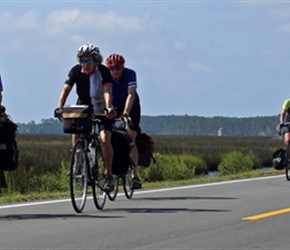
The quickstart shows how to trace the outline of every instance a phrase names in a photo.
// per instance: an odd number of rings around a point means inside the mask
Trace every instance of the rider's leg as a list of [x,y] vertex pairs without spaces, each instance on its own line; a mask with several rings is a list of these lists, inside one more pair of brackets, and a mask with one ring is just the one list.
[[130,157],[134,165],[133,170],[133,177],[139,178],[138,177],[138,173],[137,169],[138,165],[138,159],[139,155],[138,150],[136,145],[136,141],[137,131],[131,130],[129,133],[129,134],[131,138],[134,143],[134,145],[131,149]]
[[80,135],[78,134],[72,134],[72,147],[74,147],[74,146],[79,138],[80,138]]
[[111,132],[107,130],[102,130],[101,132],[100,130],[100,135],[102,150],[104,158],[106,169],[106,176],[108,176],[112,175],[112,169],[113,151],[114,153],[113,148],[111,142]]

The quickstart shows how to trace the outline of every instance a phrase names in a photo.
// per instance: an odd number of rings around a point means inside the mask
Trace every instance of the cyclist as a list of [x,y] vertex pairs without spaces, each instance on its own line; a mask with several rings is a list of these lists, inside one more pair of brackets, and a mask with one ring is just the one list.
[[0,77],[0,107],[2,103],[2,96],[3,86],[1,78],[1,74]]
[[[288,122],[290,122],[290,99],[286,99],[288,100],[285,100],[282,106],[282,109],[279,120],[280,120],[280,122],[277,127],[277,129],[278,131],[286,118],[287,123]],[[287,128],[287,131],[285,131],[284,136],[284,144],[286,148],[287,143],[290,139],[290,128]]]
[[[103,58],[100,53],[99,48],[92,44],[83,44],[78,50],[76,59],[79,63],[71,68],[65,81],[65,83],[59,98],[58,108],[61,110],[64,106],[67,98],[75,83],[76,85],[76,90],[78,97],[77,104],[90,105],[92,108],[95,114],[104,112],[108,119],[103,121],[100,127],[100,136],[106,169],[106,182],[104,188],[105,192],[110,192],[114,190],[111,164],[112,166],[113,150],[111,143],[111,127],[114,116],[114,109],[112,105],[112,81],[109,70],[102,64]],[[72,135],[72,144],[74,145],[79,135]]]
[[[136,74],[134,70],[125,67],[125,60],[123,56],[119,54],[111,54],[106,60],[106,64],[109,69],[113,80],[113,104],[116,109],[118,117],[130,119],[132,124],[129,134],[136,146],[136,139],[137,134],[140,130],[139,124],[140,122],[140,100],[136,90],[137,86]],[[138,148],[134,146],[131,151],[130,157],[133,162],[135,166],[133,169],[132,189],[138,189],[142,188],[142,184],[138,176],[137,166],[138,164]]]
[[[3,171],[1,169],[0,171],[0,189],[3,188],[7,188],[7,186],[5,176]],[[1,74],[0,76],[0,112],[2,109],[2,105],[1,107],[2,101],[2,95],[3,87],[1,79]]]

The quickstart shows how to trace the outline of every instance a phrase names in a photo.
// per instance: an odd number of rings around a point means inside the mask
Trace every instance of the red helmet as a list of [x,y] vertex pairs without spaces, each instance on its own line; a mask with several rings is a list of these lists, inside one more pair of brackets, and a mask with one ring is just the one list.
[[115,67],[120,67],[124,66],[125,62],[125,60],[123,56],[118,54],[112,54],[107,58],[106,63],[106,64],[108,68]]

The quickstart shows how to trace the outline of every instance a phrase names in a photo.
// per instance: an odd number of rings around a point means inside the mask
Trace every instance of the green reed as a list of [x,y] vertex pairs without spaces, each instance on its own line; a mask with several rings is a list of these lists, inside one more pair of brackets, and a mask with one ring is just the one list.
[[[205,174],[209,171],[216,170],[225,154],[233,151],[237,151],[254,156],[255,160],[255,168],[259,168],[272,165],[272,154],[277,147],[281,147],[283,143],[281,138],[263,137],[228,137],[206,136],[153,136],[154,142],[154,150],[157,161],[156,165],[153,164],[147,169],[140,167],[140,175],[143,181],[149,181],[172,180],[193,178]],[[2,190],[2,195],[9,195],[9,193],[19,193],[23,194],[47,192],[68,192],[69,188],[68,183],[68,177],[66,173],[69,169],[71,142],[71,135],[18,135],[17,139],[19,147],[19,167],[16,171],[10,172],[5,172],[8,188]]]

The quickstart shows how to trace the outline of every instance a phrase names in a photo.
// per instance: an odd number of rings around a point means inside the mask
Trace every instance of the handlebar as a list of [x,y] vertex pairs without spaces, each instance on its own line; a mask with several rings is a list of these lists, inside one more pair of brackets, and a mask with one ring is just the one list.
[[283,127],[287,127],[290,128],[290,122],[283,122],[279,124],[278,127],[278,131],[279,135],[283,135],[281,134],[281,130]]
[[[127,117],[124,117],[120,118],[114,118],[114,122],[112,126],[113,129],[118,130],[122,130],[126,131],[130,128],[131,122],[131,120]],[[98,113],[96,114],[91,114],[91,121],[96,124],[98,123],[102,123],[103,120],[107,117],[105,113]],[[58,108],[54,110],[54,117],[60,119],[61,121],[63,117],[62,116],[63,110]]]

